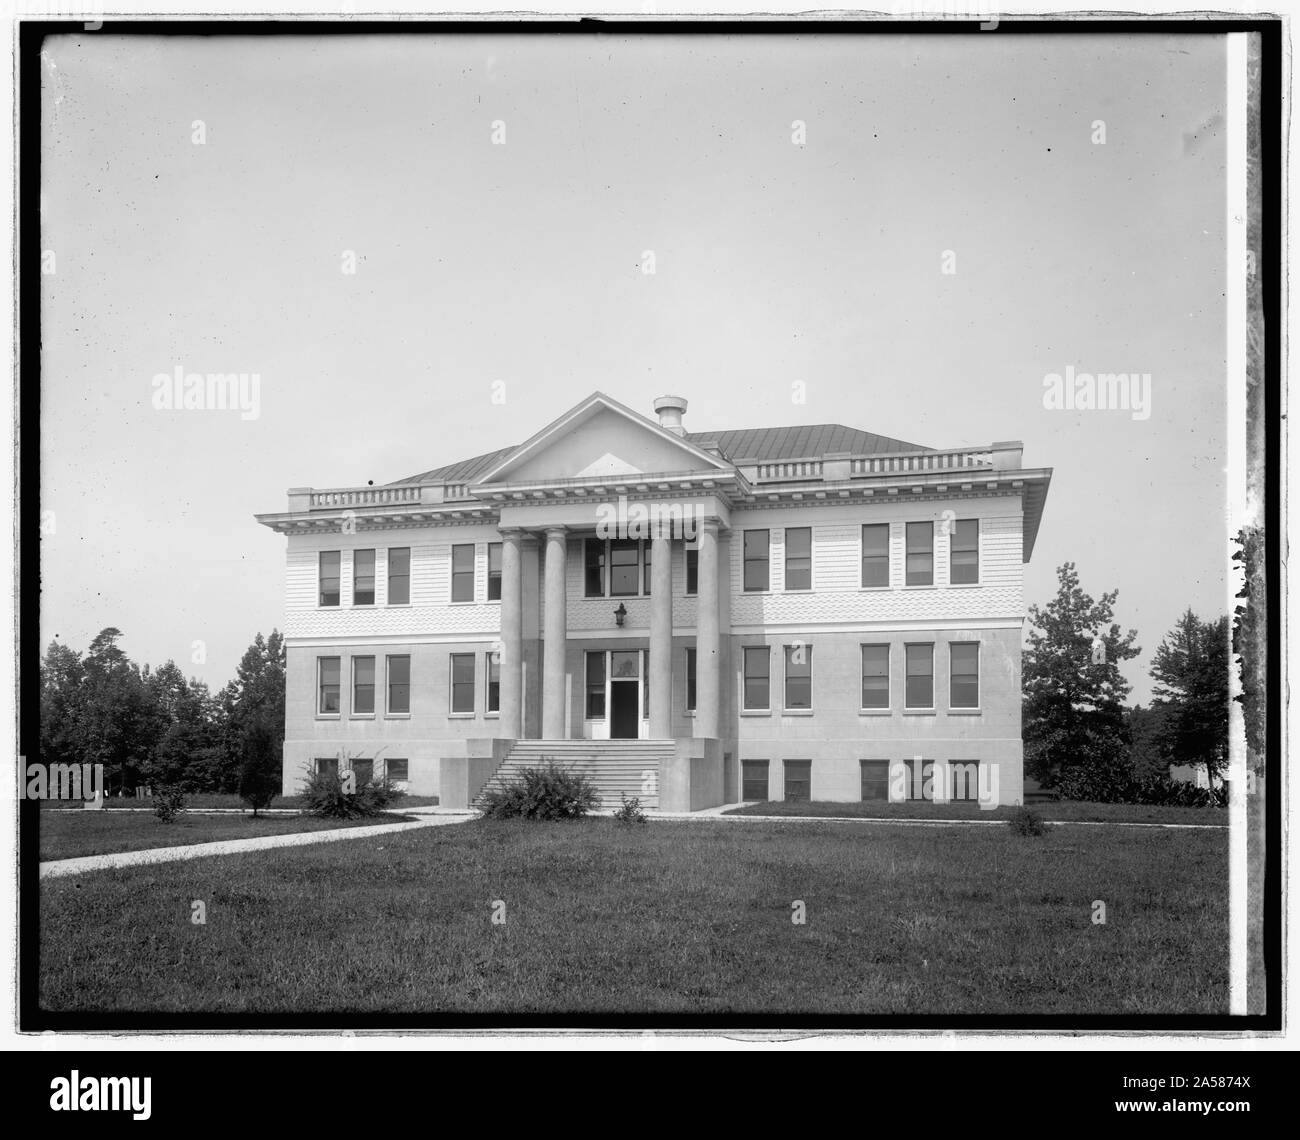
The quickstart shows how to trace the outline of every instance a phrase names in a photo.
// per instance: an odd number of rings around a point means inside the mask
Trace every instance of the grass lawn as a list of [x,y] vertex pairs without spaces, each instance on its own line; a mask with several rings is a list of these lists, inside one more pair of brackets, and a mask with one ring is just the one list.
[[[1228,1003],[1227,832],[1061,827],[1039,838],[1019,838],[1007,828],[857,828],[840,824],[657,822],[635,828],[596,818],[575,823],[472,822],[350,842],[92,873],[41,882],[40,1004],[44,1009],[68,1011],[384,1012],[933,1013],[1224,1013]],[[190,924],[192,900],[206,901],[206,925]],[[1105,925],[1092,923],[1094,899],[1107,904]],[[504,902],[505,924],[492,924],[493,900]],[[796,900],[806,907],[806,923],[792,923]]]
[[153,814],[70,811],[65,813],[44,813],[39,818],[40,860],[45,861],[154,848],[188,845],[216,841],[316,831],[336,828],[397,822],[410,817],[390,813],[365,819],[344,821],[301,816],[260,816],[256,819],[242,815],[183,815],[170,824],[162,824]]
[[[938,804],[928,801],[890,803],[882,801],[826,802],[794,802],[770,801],[733,809],[725,814],[766,816],[845,817],[880,819],[965,819],[1006,820],[1017,810],[1008,806],[985,811],[976,804]],[[1219,825],[1227,828],[1228,818],[1226,808],[1194,808],[1159,805],[1107,804],[1076,801],[1050,801],[1029,805],[1046,820],[1071,821],[1176,823]]]

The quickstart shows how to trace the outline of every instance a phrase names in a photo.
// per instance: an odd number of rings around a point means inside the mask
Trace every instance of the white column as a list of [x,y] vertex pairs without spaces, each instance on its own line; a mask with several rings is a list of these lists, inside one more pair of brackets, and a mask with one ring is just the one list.
[[522,735],[523,694],[522,689],[522,617],[521,532],[516,529],[504,529],[502,533],[502,589],[500,619],[500,737],[518,740]]
[[652,572],[649,653],[649,734],[654,739],[666,739],[672,736],[671,714],[672,656],[672,543],[669,534],[652,537],[651,548]]
[[696,737],[718,737],[720,729],[719,705],[720,675],[718,524],[717,520],[704,520],[699,524],[698,545],[698,609],[696,639],[697,699],[695,730]]
[[565,695],[566,633],[566,573],[567,531],[562,527],[546,529],[544,576],[545,607],[544,614],[542,739],[562,739],[566,736]]

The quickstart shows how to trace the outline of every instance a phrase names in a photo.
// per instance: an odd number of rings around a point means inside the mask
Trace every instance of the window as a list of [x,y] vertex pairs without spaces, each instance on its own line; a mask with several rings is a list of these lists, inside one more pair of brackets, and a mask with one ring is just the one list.
[[890,762],[886,760],[861,760],[861,800],[866,801],[889,801],[889,774]]
[[957,584],[979,583],[979,520],[957,520],[950,541],[950,583]]
[[586,539],[584,546],[584,559],[585,597],[605,597],[605,539]]
[[486,688],[486,713],[500,713],[500,653],[487,652],[485,666]]
[[[925,801],[933,799],[934,761],[914,757],[903,762],[899,773],[905,780],[906,794],[905,799],[912,801]],[[931,795],[925,794],[928,784]]]
[[375,601],[375,549],[355,550],[353,554],[353,569],[354,605],[373,605]]
[[405,782],[409,780],[409,763],[408,759],[390,758],[385,763],[385,773],[388,780]]
[[862,552],[861,583],[862,587],[888,587],[890,583],[889,560],[889,544],[890,528],[888,523],[883,524],[864,524],[861,529]]
[[338,759],[335,757],[328,757],[324,758],[317,758],[315,761],[316,770],[318,774],[333,776],[337,776],[338,772]]
[[489,601],[502,599],[502,543],[488,543],[488,552],[487,597]]
[[357,788],[359,789],[365,785],[373,782],[374,774],[374,759],[356,759],[351,762]]
[[979,760],[952,760],[949,764],[950,779],[949,797],[954,802],[979,802]]
[[907,644],[906,649],[905,703],[907,708],[929,709],[934,706],[933,691],[933,644]]
[[770,649],[766,646],[744,648],[744,708],[748,710],[768,710],[770,706]]
[[784,801],[789,802],[810,802],[811,771],[811,760],[784,760]]
[[698,595],[698,548],[687,547],[685,551],[685,561],[686,575],[685,594],[690,595]]
[[769,797],[769,778],[768,774],[769,764],[768,760],[743,760],[742,765],[742,799],[746,801],[767,801]]
[[387,600],[388,604],[410,604],[410,548],[389,548],[388,553],[388,589]]
[[340,713],[340,690],[341,658],[336,656],[318,658],[318,713],[336,715]]
[[907,586],[933,585],[933,523],[928,521],[921,523],[906,523],[906,576],[905,581]]
[[643,587],[643,594],[648,597],[651,593],[652,577],[651,566],[652,542],[647,540],[642,543],[642,555],[643,569],[642,573]]
[[604,651],[594,651],[586,653],[586,718],[591,719],[601,719],[605,718],[606,682],[606,656]]
[[471,653],[454,653],[450,655],[451,667],[451,713],[471,714],[475,711],[474,693],[475,671],[475,656]]
[[950,707],[960,709],[974,709],[979,707],[979,642],[955,642],[950,644]]
[[890,658],[890,646],[886,644],[861,645],[862,667],[862,684],[861,709],[888,709],[890,705],[889,678]]
[[352,658],[352,697],[351,714],[356,715],[361,714],[373,715],[375,711],[375,658],[371,656],[357,656]]
[[387,687],[388,693],[387,712],[391,714],[410,714],[410,655],[391,655],[386,658],[387,670]]
[[812,547],[810,526],[800,528],[785,528],[785,590],[810,590],[812,586]]
[[743,534],[743,590],[748,591],[767,591],[769,587],[769,551],[770,531],[765,530],[746,530]]
[[784,646],[785,666],[785,701],[784,708],[788,710],[810,710],[812,693],[812,646],[804,643]]
[[451,602],[470,602],[474,601],[475,577],[475,549],[473,544],[457,544],[452,547]]
[[642,668],[642,701],[641,712],[644,718],[648,719],[649,715],[649,649],[643,651]]
[[639,582],[640,542],[635,539],[616,539],[609,542],[609,559],[610,597],[634,596],[638,594]]
[[685,650],[686,654],[686,711],[696,711],[696,648],[689,647]]
[[341,551],[322,551],[319,555],[319,606],[340,606],[340,575]]

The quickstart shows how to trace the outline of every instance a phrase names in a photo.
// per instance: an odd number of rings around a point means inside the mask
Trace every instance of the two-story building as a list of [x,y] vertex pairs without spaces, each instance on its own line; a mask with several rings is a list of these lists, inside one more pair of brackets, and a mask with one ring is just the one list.
[[615,807],[622,791],[661,809],[692,810],[743,800],[974,799],[1013,805],[1022,801],[1021,687],[1022,567],[1031,554],[1052,472],[1022,467],[1020,442],[939,451],[835,424],[687,433],[683,398],[657,399],[658,423],[597,392],[521,444],[376,487],[290,490],[287,511],[257,518],[288,538],[285,636],[288,680],[283,786],[291,793],[310,767],[345,765],[362,778],[383,771],[412,791],[461,807],[526,764],[552,759],[586,768]]

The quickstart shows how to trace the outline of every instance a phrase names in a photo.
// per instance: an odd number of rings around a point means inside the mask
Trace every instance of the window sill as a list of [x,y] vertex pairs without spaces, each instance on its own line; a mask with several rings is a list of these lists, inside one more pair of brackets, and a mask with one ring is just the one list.
[[342,719],[341,714],[337,713],[318,713],[314,715],[316,720],[333,721],[338,721]]
[[377,718],[374,713],[351,713],[348,718],[350,720],[373,720]]
[[887,592],[894,588],[892,585],[879,585],[877,586],[859,586],[859,592]]
[[786,709],[781,712],[782,717],[810,717],[815,715],[815,710],[811,709]]
[[447,604],[451,606],[469,606],[483,604],[474,599],[468,600],[449,600]]
[[394,713],[390,712],[385,714],[384,715],[384,719],[393,720],[411,720],[411,713]]
[[908,584],[904,583],[903,589],[914,590],[933,590],[938,588],[935,583],[923,584]]
[[963,708],[959,709],[955,708],[950,708],[947,715],[954,716],[982,716],[985,711],[980,708],[969,709]]
[[893,715],[893,709],[860,709],[857,715],[867,717],[876,716],[885,717]]
[[478,714],[471,712],[451,712],[447,714],[448,719],[458,719],[471,720],[476,718]]
[[408,602],[403,603],[388,602],[384,603],[384,608],[411,608],[412,603]]
[[489,720],[500,720],[500,715],[499,711],[489,711],[484,713],[484,719]]
[[976,588],[984,584],[982,582],[962,583],[953,583],[948,583],[948,588],[960,589],[969,588]]
[[903,716],[925,716],[932,717],[937,715],[937,709],[903,709]]
[[770,717],[773,711],[769,709],[758,710],[760,709],[743,709],[739,711],[741,716],[758,717]]

